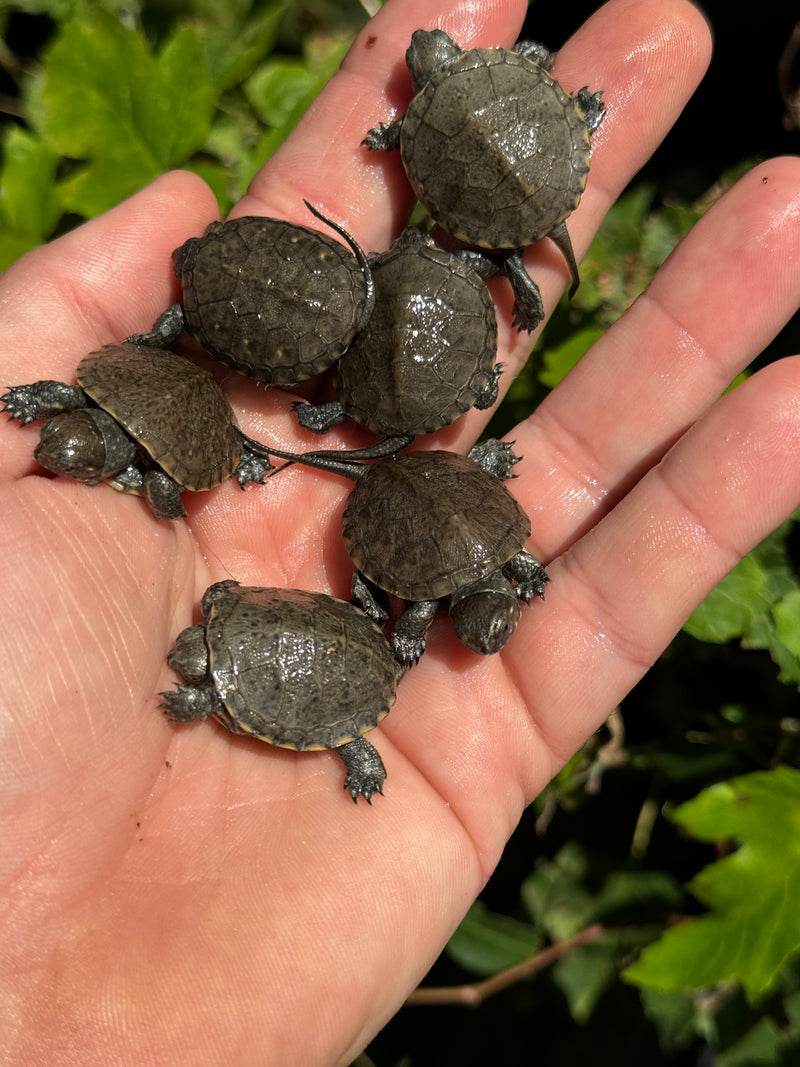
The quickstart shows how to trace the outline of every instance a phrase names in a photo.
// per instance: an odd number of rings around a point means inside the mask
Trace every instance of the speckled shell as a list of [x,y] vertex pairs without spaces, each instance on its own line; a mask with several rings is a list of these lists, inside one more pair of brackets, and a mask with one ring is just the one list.
[[298,383],[326,369],[344,352],[359,327],[366,306],[368,285],[362,270],[350,249],[321,232],[282,220],[249,216],[211,224],[203,237],[190,239],[172,253],[174,265],[183,290],[183,312],[188,329],[206,350],[216,358],[248,376],[270,384],[287,385]]
[[416,451],[378,461],[360,476],[349,498],[342,520],[344,537],[353,563],[367,578],[391,594],[410,601],[438,599],[492,572],[522,550],[531,533],[530,521],[498,477],[484,470],[469,457],[446,451]]
[[577,207],[587,180],[590,155],[590,133],[580,105],[541,66],[516,52],[498,48],[469,50],[459,54],[448,66],[435,72],[410,104],[402,125],[401,154],[412,188],[437,222],[455,236],[484,248],[524,248],[546,235]]
[[187,359],[168,350],[124,342],[105,346],[85,356],[77,367],[77,381],[87,395],[116,419],[131,436],[180,487],[194,491],[205,490],[221,483],[234,472],[242,455],[242,440],[236,428],[230,405],[213,377]]
[[369,323],[334,369],[334,390],[349,416],[374,432],[390,436],[431,432],[445,426],[472,407],[492,376],[497,351],[497,324],[494,306],[484,281],[461,260],[416,231],[408,231],[371,265],[378,298]]
[[354,605],[321,593],[287,589],[234,586],[214,599],[205,625],[211,675],[230,721],[218,716],[234,732],[251,734],[274,745],[300,750],[334,748],[368,732],[387,714],[394,702],[400,669],[381,630]]

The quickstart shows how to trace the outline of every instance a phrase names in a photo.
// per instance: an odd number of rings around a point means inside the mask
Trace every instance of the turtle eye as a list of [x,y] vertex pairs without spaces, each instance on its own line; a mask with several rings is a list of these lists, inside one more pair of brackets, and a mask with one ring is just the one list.
[[491,591],[483,591],[465,596],[452,606],[450,613],[457,637],[471,650],[482,655],[491,655],[501,650],[515,630],[521,614],[519,602],[516,597],[503,592]]

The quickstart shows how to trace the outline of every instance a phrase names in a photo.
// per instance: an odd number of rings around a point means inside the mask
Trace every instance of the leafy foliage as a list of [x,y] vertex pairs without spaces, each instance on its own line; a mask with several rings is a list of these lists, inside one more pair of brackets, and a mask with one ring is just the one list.
[[800,917],[796,891],[800,881],[800,772],[781,765],[770,772],[756,772],[709,787],[671,813],[675,822],[694,837],[711,842],[731,838],[742,842],[733,853],[704,868],[689,884],[690,891],[711,910],[711,914],[675,926],[653,945],[624,974],[629,981],[661,989],[699,988],[737,979],[753,998],[771,992],[788,960],[800,951]]

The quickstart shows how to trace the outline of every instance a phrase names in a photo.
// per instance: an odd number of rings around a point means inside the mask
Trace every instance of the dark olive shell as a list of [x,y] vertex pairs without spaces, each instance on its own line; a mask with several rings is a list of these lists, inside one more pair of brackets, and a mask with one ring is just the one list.
[[187,359],[168,350],[124,342],[108,345],[85,356],[77,367],[77,381],[86,394],[101,408],[109,413],[180,487],[194,491],[205,490],[221,483],[234,472],[242,455],[242,439],[235,425],[230,405],[213,377]]
[[477,246],[497,249],[526,247],[546,235],[577,207],[587,180],[590,157],[590,131],[579,104],[538,64],[516,52],[498,48],[466,50],[433,74],[410,104],[402,125],[401,154],[412,188],[436,221],[450,233]]
[[386,716],[394,702],[400,669],[381,630],[354,605],[322,593],[235,585],[219,594],[211,605],[205,626],[210,669],[214,684],[236,731],[251,734],[273,745],[300,750],[335,748],[366,733]]
[[445,451],[416,451],[380,460],[363,472],[350,495],[343,516],[343,533],[350,556],[358,570],[382,589],[407,601],[436,600],[498,569],[523,548],[531,533],[530,520],[496,475],[489,473],[468,457]]
[[270,384],[293,385],[326,369],[345,351],[360,325],[367,302],[368,282],[353,253],[338,241],[318,231],[278,219],[248,216],[211,224],[203,237],[190,239],[173,252],[173,263],[183,291],[183,313],[188,330],[212,356],[246,375]]
[[390,436],[432,432],[450,423],[474,405],[493,377],[497,346],[497,323],[493,301],[483,279],[462,260],[416,231],[409,231],[371,263],[376,289],[376,305],[368,324],[333,370],[334,392],[349,416],[374,432]]

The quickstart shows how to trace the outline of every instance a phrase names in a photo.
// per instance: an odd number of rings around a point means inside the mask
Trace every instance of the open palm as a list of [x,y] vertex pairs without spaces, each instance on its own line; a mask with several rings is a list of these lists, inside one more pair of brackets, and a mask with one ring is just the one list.
[[[185,499],[186,521],[156,521],[140,499],[45,476],[32,460],[34,433],[1,420],[2,670],[3,1000],[11,1063],[39,1064],[347,1064],[423,975],[492,870],[522,810],[646,670],[707,590],[800,501],[800,362],[784,359],[717,399],[797,307],[800,290],[800,162],[786,159],[760,165],[703,218],[641,297],[512,437],[522,460],[511,488],[533,520],[530,551],[549,563],[548,600],[530,606],[505,651],[485,660],[459,646],[446,617],[435,621],[424,658],[402,681],[395,710],[373,736],[388,769],[385,796],[355,807],[341,789],[342,767],[333,753],[293,754],[231,736],[214,724],[171,727],[158,710],[158,692],[175,684],[164,657],[178,631],[196,619],[199,596],[213,580],[300,587],[348,596],[351,568],[339,531],[348,482],[297,466],[243,493],[233,482]],[[214,197],[196,177],[172,173],[98,220],[21,259],[0,281],[4,384],[51,378],[71,381],[83,353],[147,327],[177,296],[169,253],[215,217]],[[410,90],[401,57],[413,29],[438,23],[463,45],[513,43],[526,10],[524,0],[475,5],[388,0],[289,141],[260,173],[235,214],[268,214],[308,224],[303,197],[346,225],[366,249],[384,249],[403,226],[409,196],[398,155],[369,156],[358,144],[365,130],[404,107]],[[554,71],[567,88],[603,88],[608,115],[595,136],[589,187],[568,228],[580,256],[604,213],[667,130],[704,72],[711,46],[703,19],[686,0],[612,0],[563,48]],[[246,433],[289,449],[319,447],[319,439],[297,429],[289,394],[216,370]],[[569,280],[561,254],[545,241],[527,257],[549,309]],[[499,280],[502,386],[507,386],[532,343],[510,327],[509,289]],[[466,449],[480,432],[487,415],[475,411],[422,445]],[[367,444],[364,432],[348,426],[324,441],[333,448]]]

